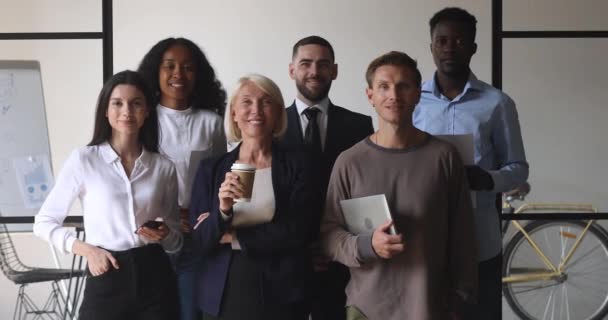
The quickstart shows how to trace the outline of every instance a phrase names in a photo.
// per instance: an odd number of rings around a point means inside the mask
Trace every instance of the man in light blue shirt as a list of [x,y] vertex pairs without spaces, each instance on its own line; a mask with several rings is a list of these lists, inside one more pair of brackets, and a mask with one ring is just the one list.
[[466,167],[470,189],[476,190],[475,217],[479,267],[479,302],[465,319],[501,319],[501,251],[502,247],[499,215],[496,203],[496,194],[513,189],[528,179],[528,164],[526,160],[517,112],[513,100],[499,90],[477,79],[469,67],[470,61],[477,48],[475,41],[476,25],[476,18],[463,9],[457,8],[445,8],[434,15],[430,20],[431,36],[431,50],[437,70],[433,78],[423,83],[421,99],[414,112],[413,119],[416,127],[431,134],[474,134],[475,165]]

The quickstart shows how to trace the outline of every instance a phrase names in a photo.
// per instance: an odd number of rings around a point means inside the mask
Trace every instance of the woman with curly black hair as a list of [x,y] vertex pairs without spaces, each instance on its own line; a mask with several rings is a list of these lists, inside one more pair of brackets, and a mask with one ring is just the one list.
[[[156,94],[156,98],[163,99],[163,94],[169,94],[162,90],[163,84],[160,80],[162,63],[169,59],[163,59],[169,49],[178,48],[187,49],[190,57],[190,72],[195,76],[192,83],[192,89],[186,97],[188,101],[186,108],[190,106],[194,109],[204,109],[213,111],[219,115],[223,115],[226,101],[226,93],[222,86],[221,82],[216,78],[215,72],[202,51],[197,45],[190,40],[185,38],[167,38],[154,45],[144,57],[139,65],[138,72],[144,76],[149,82],[149,86]],[[171,108],[171,106],[164,106]]]
[[181,211],[181,229],[184,234],[184,244],[180,253],[173,257],[178,280],[182,320],[200,319],[195,302],[195,283],[194,274],[197,261],[192,253],[188,215],[192,178],[202,158],[226,152],[226,140],[221,116],[225,107],[226,94],[204,54],[196,44],[186,38],[167,38],[154,45],[141,61],[138,72],[143,75],[156,95],[156,101],[160,130],[160,151],[175,163],[178,179],[179,203]]

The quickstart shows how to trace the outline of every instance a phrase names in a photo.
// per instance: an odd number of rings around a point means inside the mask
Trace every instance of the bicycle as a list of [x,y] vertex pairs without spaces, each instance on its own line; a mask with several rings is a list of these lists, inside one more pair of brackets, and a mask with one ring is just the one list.
[[[588,320],[603,319],[608,313],[608,232],[593,220],[585,221],[557,221],[539,220],[530,222],[524,225],[515,219],[502,225],[503,237],[509,225],[516,227],[516,233],[507,243],[503,253],[503,295],[515,314],[522,319],[565,319]],[[530,189],[508,193],[503,196],[503,212],[518,214],[525,212],[579,212],[598,213],[595,208],[588,204],[556,203],[531,203],[522,205],[516,209],[510,204],[517,200],[523,201]]]

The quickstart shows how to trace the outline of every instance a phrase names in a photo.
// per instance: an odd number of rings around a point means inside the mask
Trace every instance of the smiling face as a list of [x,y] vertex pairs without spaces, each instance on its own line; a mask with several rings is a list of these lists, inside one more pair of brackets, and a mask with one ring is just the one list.
[[299,97],[306,102],[315,103],[320,101],[328,96],[332,81],[336,79],[337,75],[337,66],[334,62],[329,48],[320,45],[312,44],[300,46],[297,52],[289,66],[289,72],[290,76],[296,83]]
[[272,138],[273,133],[279,117],[278,112],[278,107],[283,108],[283,106],[277,106],[270,95],[251,82],[245,82],[238,92],[231,107],[231,118],[239,129],[243,140],[250,138]]
[[121,84],[116,86],[113,90],[111,94],[106,114],[109,123],[112,129],[112,136],[125,135],[137,135],[145,120],[148,116],[148,108],[144,94],[138,89],[132,85]]
[[411,125],[413,111],[420,98],[421,91],[416,81],[416,74],[410,67],[404,66],[384,65],[377,68],[373,76],[371,86],[365,90],[369,101],[374,107],[379,117],[379,121],[395,125]]
[[190,97],[192,93],[196,79],[195,71],[196,67],[189,49],[181,45],[176,45],[171,47],[164,53],[159,69],[160,103],[167,107],[177,109],[184,109],[188,107]]
[[437,71],[448,76],[458,76],[468,73],[470,61],[477,48],[472,31],[467,25],[461,22],[449,21],[442,21],[436,25],[432,33],[432,37],[431,50],[434,62],[437,68]]

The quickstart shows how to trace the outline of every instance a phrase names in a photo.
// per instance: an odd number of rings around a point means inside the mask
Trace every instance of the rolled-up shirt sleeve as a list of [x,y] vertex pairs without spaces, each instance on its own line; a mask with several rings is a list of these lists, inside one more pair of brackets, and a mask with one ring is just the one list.
[[81,160],[78,149],[69,156],[57,178],[54,186],[47,197],[35,219],[33,230],[35,235],[51,243],[64,254],[71,253],[73,244],[77,238],[76,233],[72,228],[63,227],[63,223],[75,199],[78,198],[82,190]]

